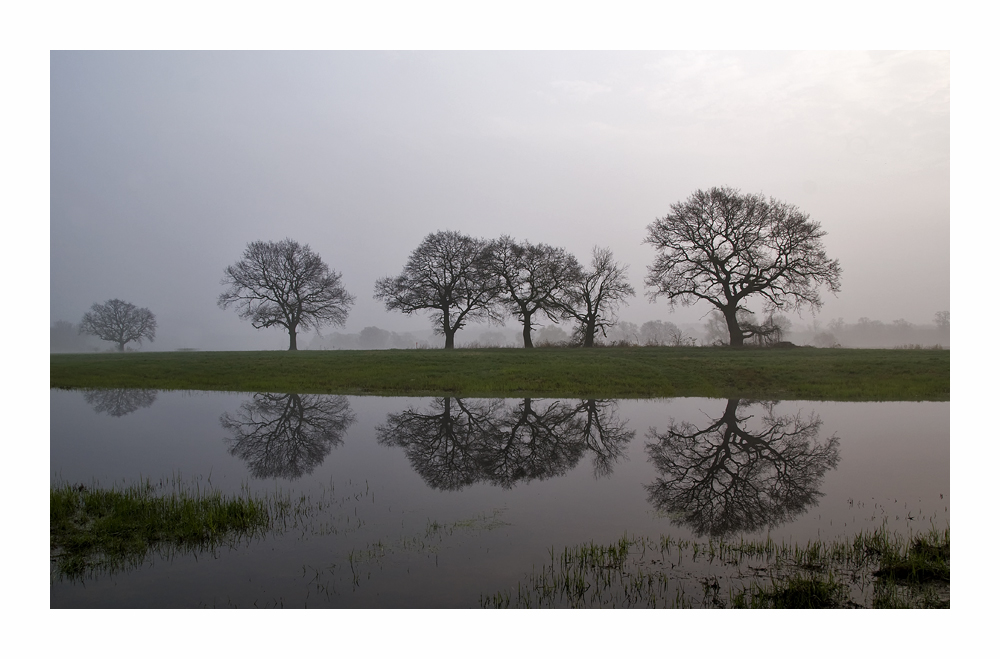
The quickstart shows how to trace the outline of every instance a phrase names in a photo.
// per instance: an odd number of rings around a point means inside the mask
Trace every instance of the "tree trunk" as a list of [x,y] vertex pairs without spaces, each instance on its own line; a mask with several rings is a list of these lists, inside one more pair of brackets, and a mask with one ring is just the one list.
[[454,349],[454,336],[458,328],[452,328],[450,324],[450,309],[446,304],[442,310],[442,329],[445,336],[445,349]]
[[730,336],[730,346],[738,347],[742,347],[744,344],[743,334],[742,330],[739,326],[736,309],[722,309],[723,313],[725,317]]
[[118,342],[118,351],[120,352],[124,352],[125,348],[126,342]]
[[530,315],[524,314],[523,329],[522,333],[524,344],[524,348],[533,348],[531,336],[531,326]]
[[584,326],[584,331],[583,348],[591,348],[594,344],[594,339],[596,332],[595,323],[589,322]]
[[295,328],[289,328],[289,342],[290,340],[288,351],[297,351],[297,339],[296,332]]

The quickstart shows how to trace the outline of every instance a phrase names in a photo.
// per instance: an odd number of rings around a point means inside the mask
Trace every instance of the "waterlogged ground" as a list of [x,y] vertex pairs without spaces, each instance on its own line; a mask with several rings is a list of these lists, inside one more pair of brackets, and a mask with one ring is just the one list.
[[[829,543],[879,529],[904,536],[949,526],[949,403],[826,403],[791,401],[764,404],[720,399],[621,400],[429,399],[112,390],[86,392],[51,390],[51,482],[106,486],[146,480],[235,494],[248,491],[286,501],[289,505],[272,533],[197,552],[160,549],[134,568],[67,578],[52,563],[51,607],[473,607],[491,605],[713,606],[727,603],[727,595],[766,573],[764,556],[726,553],[722,546]],[[631,573],[644,574],[651,594],[632,597],[636,584],[616,583],[614,598],[584,600],[553,599],[543,576],[567,549],[591,544],[627,546]],[[857,574],[852,598],[864,605],[871,587]]]

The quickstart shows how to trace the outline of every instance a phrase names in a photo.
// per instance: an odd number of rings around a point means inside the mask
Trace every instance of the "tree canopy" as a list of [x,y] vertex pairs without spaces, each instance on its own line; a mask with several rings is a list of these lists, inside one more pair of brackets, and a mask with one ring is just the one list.
[[576,259],[564,249],[542,244],[533,244],[526,241],[518,243],[507,235],[490,243],[490,269],[499,286],[499,304],[522,324],[522,334],[525,349],[533,347],[531,336],[532,318],[539,311],[555,323],[569,315],[568,310],[572,307],[573,286],[581,277],[581,269]]
[[614,260],[612,252],[609,248],[601,248],[594,246],[589,269],[582,271],[570,287],[571,303],[566,308],[567,314],[576,320],[575,336],[584,347],[593,347],[595,338],[599,330],[606,336],[606,328],[613,326],[617,322],[615,311],[623,304],[627,298],[635,295],[635,290],[629,283],[627,275],[628,266]]
[[475,320],[499,320],[494,306],[498,291],[495,279],[490,274],[488,265],[489,255],[487,242],[453,231],[442,231],[427,235],[411,254],[401,274],[395,277],[380,278],[375,285],[374,299],[384,302],[387,310],[396,310],[408,315],[424,310],[431,310],[436,333],[445,335],[445,349],[453,349],[455,333],[469,322]]
[[144,338],[151,342],[155,339],[156,323],[154,314],[147,308],[138,308],[134,305],[119,299],[112,299],[102,304],[96,303],[92,306],[90,311],[84,314],[78,330],[80,334],[90,334],[102,340],[116,343],[119,351],[124,351],[127,343],[134,342],[140,344]]
[[253,327],[258,329],[275,326],[285,327],[289,334],[289,350],[297,350],[296,330],[315,328],[325,325],[343,326],[355,298],[347,292],[341,283],[341,274],[331,270],[310,247],[289,239],[278,242],[253,242],[248,245],[241,260],[227,267],[221,283],[230,287],[219,296],[218,304],[224,310],[233,304],[241,318],[250,320]]
[[698,190],[686,200],[671,205],[671,213],[648,226],[648,235],[644,242],[653,245],[657,254],[645,280],[651,301],[663,295],[673,304],[689,305],[703,300],[715,306],[725,317],[730,336],[730,345],[739,346],[754,334],[753,328],[741,324],[737,312],[747,311],[747,301],[752,298],[762,299],[766,311],[821,307],[819,289],[824,285],[834,292],[840,291],[840,263],[827,257],[822,244],[823,233],[818,222],[813,222],[795,206],[762,195],[744,194],[733,188],[712,188],[707,191]]

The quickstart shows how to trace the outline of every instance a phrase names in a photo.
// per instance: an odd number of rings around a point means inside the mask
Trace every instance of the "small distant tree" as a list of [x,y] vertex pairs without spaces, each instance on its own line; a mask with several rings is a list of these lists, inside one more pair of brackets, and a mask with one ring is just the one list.
[[155,337],[156,323],[154,314],[148,308],[137,308],[133,304],[117,299],[112,299],[102,304],[96,303],[92,306],[90,311],[84,314],[78,329],[79,333],[93,335],[102,340],[115,343],[119,351],[123,352],[127,343],[134,342],[141,345],[143,338],[153,342]]
[[384,277],[376,281],[374,298],[385,303],[386,309],[398,311],[408,315],[425,310],[431,311],[436,333],[445,335],[445,349],[454,349],[456,332],[470,321],[477,320],[499,321],[495,308],[498,286],[489,271],[489,255],[486,242],[454,231],[443,231],[428,235],[411,254],[401,274],[395,277]]
[[627,321],[621,321],[608,329],[606,337],[611,342],[632,345],[636,345],[640,343],[640,328],[637,324]]
[[662,296],[667,298],[672,306],[678,303],[686,306],[701,301],[711,303],[724,317],[732,346],[740,346],[753,335],[748,328],[741,328],[739,318],[749,299],[762,298],[766,311],[807,307],[815,309],[821,306],[819,288],[824,285],[834,292],[840,289],[841,268],[838,261],[827,257],[822,245],[823,232],[819,225],[792,205],[759,195],[743,194],[732,188],[713,188],[707,191],[697,191],[685,201],[671,205],[671,213],[649,225],[645,242],[654,246],[657,255],[645,281],[651,302]]
[[278,242],[253,242],[248,245],[241,260],[227,267],[221,283],[229,287],[218,299],[219,306],[224,309],[234,305],[241,318],[250,320],[253,327],[258,329],[276,326],[284,327],[289,333],[289,350],[297,350],[297,329],[319,328],[324,325],[344,326],[349,310],[355,299],[341,284],[341,274],[331,270],[310,247],[289,239]]
[[373,326],[369,326],[362,329],[359,335],[359,343],[362,349],[369,350],[378,350],[387,348],[392,337],[390,332]]
[[650,346],[663,346],[672,345],[672,342],[680,331],[674,323],[668,321],[652,320],[644,323],[640,328],[639,336],[643,345]]
[[950,311],[940,311],[935,313],[935,323],[938,329],[943,333],[950,333]]
[[540,327],[538,331],[537,338],[540,344],[551,346],[565,344],[571,339],[570,335],[558,325],[551,325]]
[[627,298],[635,295],[635,291],[628,281],[627,272],[628,266],[614,260],[612,252],[609,248],[601,248],[594,246],[589,269],[584,270],[570,286],[570,303],[566,310],[571,317],[577,321],[574,335],[584,347],[593,347],[598,330],[607,338],[607,329],[617,322],[615,313]]

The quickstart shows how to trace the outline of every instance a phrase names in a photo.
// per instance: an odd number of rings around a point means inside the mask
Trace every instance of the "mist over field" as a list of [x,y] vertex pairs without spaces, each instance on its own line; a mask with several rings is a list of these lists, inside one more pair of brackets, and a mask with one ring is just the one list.
[[[948,52],[522,52],[52,52],[51,59],[50,319],[53,351],[106,350],[111,344],[74,332],[91,305],[118,297],[156,314],[156,339],[139,350],[285,350],[288,338],[281,328],[258,330],[218,304],[224,272],[252,241],[297,240],[321,256],[356,299],[344,326],[300,333],[300,349],[441,347],[427,315],[390,312],[372,296],[377,279],[399,274],[412,250],[431,232],[451,230],[486,240],[503,236],[564,248],[585,264],[594,246],[610,247],[638,295],[628,300],[606,341],[669,343],[666,323],[678,328],[680,340],[702,345],[714,342],[709,304],[671,309],[664,299],[650,303],[644,279],[656,253],[645,240],[648,226],[697,190],[724,185],[791,203],[823,226],[825,250],[843,269],[840,293],[823,292],[819,313],[787,313],[786,339],[801,345],[860,347],[950,344],[942,313],[949,311],[950,60]],[[503,326],[471,325],[456,335],[456,345],[520,345],[516,321]],[[572,328],[541,319],[536,330],[539,344],[565,342]]]

